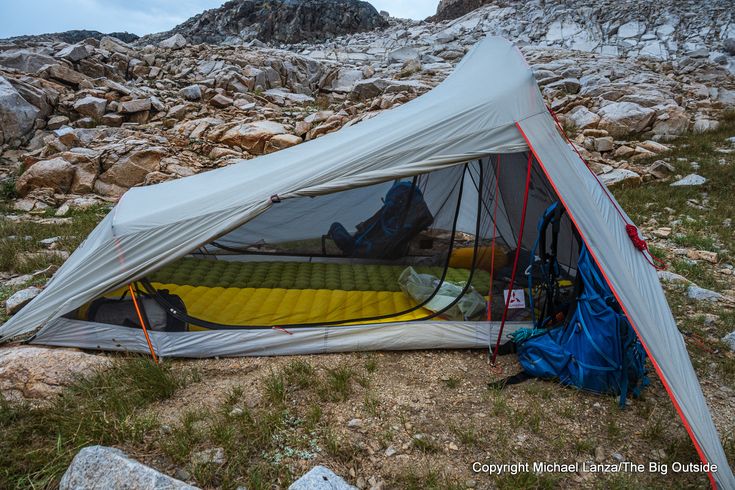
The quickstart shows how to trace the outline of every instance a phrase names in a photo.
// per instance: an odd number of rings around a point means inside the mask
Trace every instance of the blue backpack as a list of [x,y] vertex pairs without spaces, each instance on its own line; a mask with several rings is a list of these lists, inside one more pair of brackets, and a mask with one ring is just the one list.
[[351,235],[342,224],[336,222],[331,225],[328,235],[346,256],[363,258],[394,259],[405,256],[408,252],[410,241],[433,223],[434,218],[424,199],[423,194],[414,182],[401,181],[394,184],[388,191],[383,201],[383,206],[372,217],[356,226],[357,233]]
[[519,342],[517,347],[518,359],[527,375],[545,379],[556,379],[563,384],[598,393],[620,395],[620,406],[624,408],[626,398],[629,393],[637,398],[641,389],[649,384],[645,366],[646,354],[635,333],[584,244],[580,253],[577,270],[580,292],[567,319],[559,326],[548,329]]

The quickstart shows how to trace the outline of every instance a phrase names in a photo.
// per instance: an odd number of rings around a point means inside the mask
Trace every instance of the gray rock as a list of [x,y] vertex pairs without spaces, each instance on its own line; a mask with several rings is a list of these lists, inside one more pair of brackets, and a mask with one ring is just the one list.
[[633,133],[641,133],[654,119],[656,114],[654,110],[632,102],[614,102],[601,108],[598,113],[602,117],[597,127],[607,130],[613,137],[623,137]]
[[144,99],[136,99],[124,102],[121,103],[118,109],[119,112],[124,113],[136,113],[145,111],[149,111],[152,107],[152,103],[150,98],[146,98]]
[[222,465],[225,461],[225,453],[223,448],[213,448],[195,452],[192,456],[192,462],[194,465],[209,464]]
[[690,281],[683,276],[672,272],[664,270],[661,270],[657,272],[659,278],[661,282],[668,283],[673,283],[688,284]]
[[723,41],[723,46],[726,52],[731,55],[735,57],[735,38],[728,38]]
[[607,136],[607,137],[594,138],[594,147],[595,151],[602,152],[607,152],[611,151],[614,147],[614,141],[612,137]]
[[707,182],[707,179],[697,174],[689,174],[683,178],[669,185],[672,186],[698,186],[702,185]]
[[673,165],[663,160],[659,160],[655,162],[647,169],[649,173],[653,175],[657,178],[661,179],[665,178],[674,173],[675,169]]
[[600,120],[600,117],[596,114],[592,112],[585,106],[576,106],[565,115],[566,120],[572,123],[577,129],[584,129],[596,126]]
[[59,485],[59,490],[96,490],[111,489],[182,490],[195,490],[197,488],[168,476],[127,457],[123,452],[117,449],[101,446],[90,446],[82,449],[75,457],[63,477]]
[[46,129],[53,130],[59,129],[63,126],[69,124],[69,118],[65,116],[54,116],[48,119],[46,126]]
[[170,37],[164,40],[159,43],[159,47],[163,48],[174,49],[180,49],[188,45],[188,41],[186,39],[183,35],[177,33]]
[[640,182],[640,175],[628,169],[615,169],[611,171],[603,174],[599,176],[600,181],[607,186],[614,185],[626,181]]
[[410,60],[419,60],[421,56],[419,52],[415,49],[410,47],[403,47],[392,51],[388,55],[388,61],[391,63],[403,63]]
[[217,94],[209,100],[209,103],[215,107],[221,108],[230,107],[233,103],[233,99],[232,99],[221,94]]
[[26,196],[31,190],[44,187],[53,189],[57,192],[64,193],[68,192],[72,184],[75,169],[70,163],[61,158],[55,158],[48,160],[40,161],[34,164],[19,177],[16,183],[16,190],[22,196]]
[[349,484],[343,479],[324,466],[316,466],[289,486],[287,490],[356,490],[357,488]]
[[560,90],[568,94],[576,94],[580,92],[581,85],[578,79],[572,78],[566,78],[546,85],[546,89],[553,89]]
[[58,58],[66,59],[73,62],[78,62],[90,56],[94,51],[92,47],[87,44],[80,43],[78,44],[71,45],[62,49],[54,55],[57,59]]
[[687,290],[687,296],[691,299],[698,301],[706,301],[715,302],[719,301],[724,298],[720,293],[700,287],[692,283]]
[[99,44],[100,48],[111,52],[123,54],[130,56],[134,56],[136,53],[134,49],[131,46],[117,38],[109,36],[105,36],[100,39]]
[[36,287],[29,287],[13,294],[7,299],[5,305],[7,314],[12,315],[18,312],[21,308],[27,304],[40,294],[42,290]]
[[28,73],[38,73],[44,66],[57,63],[57,60],[50,56],[28,50],[10,50],[12,51],[0,52],[0,66],[16,69]]
[[27,134],[33,129],[36,118],[39,116],[39,109],[27,102],[9,82],[4,78],[0,76],[0,144],[21,138]]
[[82,115],[91,117],[97,120],[101,118],[104,114],[107,106],[107,100],[100,98],[91,96],[87,96],[76,101],[73,106],[75,111]]
[[367,2],[348,0],[313,0],[303,1],[281,0],[253,0],[246,2],[227,2],[219,8],[208,10],[186,21],[169,32],[158,35],[159,39],[177,32],[193,43],[219,43],[232,39],[269,41],[288,43],[295,43],[308,40],[321,39],[388,26],[388,22]]
[[692,129],[696,133],[703,133],[716,130],[719,126],[719,121],[716,120],[704,115],[698,114],[695,118],[694,124]]
[[183,88],[178,93],[185,99],[191,101],[196,101],[201,99],[202,95],[201,89],[199,85],[194,84]]
[[730,348],[731,350],[735,351],[735,331],[733,331],[728,334],[722,338],[722,341],[726,343]]

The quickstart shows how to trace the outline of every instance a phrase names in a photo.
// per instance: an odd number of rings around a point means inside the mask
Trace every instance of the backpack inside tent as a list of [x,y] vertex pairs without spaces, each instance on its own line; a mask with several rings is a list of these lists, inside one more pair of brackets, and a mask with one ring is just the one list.
[[735,489],[735,481],[684,345],[641,237],[626,214],[566,140],[544,102],[531,70],[518,50],[504,39],[489,37],[471,50],[444,83],[413,101],[336,132],[285,150],[186,178],[129,190],[47,284],[42,293],[0,328],[0,342],[17,340],[38,344],[133,352],[154,351],[160,357],[264,356],[356,351],[443,348],[487,348],[518,330],[534,326],[541,294],[527,285],[526,266],[532,262],[539,218],[557,200],[564,209],[556,242],[559,284],[573,284],[583,246],[587,268],[592,267],[635,333],[672,400],[702,460],[719,466],[709,474],[712,484]]

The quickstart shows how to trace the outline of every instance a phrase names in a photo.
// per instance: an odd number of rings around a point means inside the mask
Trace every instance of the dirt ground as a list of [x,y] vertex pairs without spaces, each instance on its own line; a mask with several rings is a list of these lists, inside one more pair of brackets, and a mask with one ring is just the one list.
[[[198,380],[177,392],[173,398],[150,409],[159,416],[164,431],[178,424],[186,413],[208,414],[218,412],[234,388],[239,393],[234,404],[249,408],[266,407],[265,379],[294,362],[307,361],[317,377],[334,369],[347,368],[353,373],[349,394],[344,401],[315,401],[308,393],[288,392],[284,404],[296,413],[305,413],[315,402],[321,406],[320,431],[328,430],[351,454],[333,454],[324,449],[280,460],[295,477],[321,463],[360,488],[656,488],[706,488],[707,476],[701,473],[673,473],[673,462],[698,462],[697,455],[665,391],[654,372],[650,374],[651,384],[640,399],[632,400],[623,411],[613,397],[585,393],[550,382],[532,380],[500,390],[488,388],[487,383],[521,371],[513,355],[501,358],[496,367],[489,365],[486,351],[454,350],[322,355],[304,357],[250,358],[174,361],[176,369],[196,369]],[[735,430],[735,392],[713,380],[701,381],[720,433],[726,439],[733,465],[733,434]],[[183,477],[191,474],[191,468],[179,465],[156,451],[140,454],[140,448],[130,448],[138,457],[168,473]],[[604,465],[623,461],[647,465],[654,461],[668,465],[668,474],[626,471],[605,473]],[[586,461],[599,463],[595,472],[584,471],[533,473],[533,462],[580,464]],[[529,472],[494,474],[473,471],[473,464],[530,463]],[[195,449],[210,449],[217,444],[204,438]]]

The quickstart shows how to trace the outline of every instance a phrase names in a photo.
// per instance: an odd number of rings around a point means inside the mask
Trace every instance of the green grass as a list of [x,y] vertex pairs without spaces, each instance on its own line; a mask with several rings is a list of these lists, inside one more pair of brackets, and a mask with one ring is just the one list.
[[[664,158],[675,167],[676,174],[685,175],[696,172],[709,180],[701,186],[683,187],[670,187],[671,179],[634,187],[613,187],[613,192],[622,206],[636,223],[643,223],[652,218],[656,219],[660,226],[667,226],[672,221],[676,221],[670,241],[679,246],[719,252],[721,261],[732,261],[735,255],[735,200],[731,198],[735,179],[735,153],[719,153],[716,149],[731,147],[726,138],[735,135],[735,111],[724,114],[720,127],[715,131],[699,134],[689,134],[678,138],[671,152],[665,153]],[[703,210],[691,205],[692,200],[701,203],[706,200],[707,204]],[[690,165],[693,160],[700,164],[699,170],[694,170]],[[722,226],[727,218],[733,223],[730,227]],[[680,263],[671,267],[677,272],[682,268]],[[657,157],[648,162],[641,162],[642,166],[661,157]]]
[[433,468],[422,468],[419,470],[412,465],[408,465],[405,472],[397,475],[393,479],[393,483],[392,488],[399,488],[405,490],[458,490],[466,487],[442,474]]
[[326,379],[322,384],[320,391],[321,396],[323,400],[335,402],[346,401],[352,392],[352,380],[354,372],[349,366],[341,366],[337,368],[328,370]]
[[298,359],[290,362],[284,369],[284,377],[296,386],[301,389],[307,388],[313,385],[316,381],[316,374],[314,368],[306,361]]
[[41,488],[54,487],[74,456],[82,447],[96,444],[107,445],[142,444],[145,435],[159,426],[156,417],[143,412],[152,403],[171,397],[175,391],[187,382],[186,376],[174,373],[167,365],[158,366],[146,358],[124,358],[113,361],[111,368],[99,371],[69,387],[49,405],[35,408],[0,400],[0,472],[0,488]]
[[271,372],[264,380],[264,387],[265,397],[272,405],[281,405],[285,402],[286,396],[286,384],[285,379],[282,373]]
[[[174,463],[186,469],[199,486],[207,488],[235,488],[239,486],[255,489],[279,487],[286,488],[295,477],[303,472],[298,463],[313,460],[323,453],[342,465],[352,465],[362,457],[363,449],[347,437],[339,435],[325,418],[322,406],[324,401],[339,402],[347,401],[352,394],[353,369],[344,365],[318,373],[307,360],[296,359],[269,373],[263,378],[259,386],[263,402],[254,407],[246,408],[243,389],[234,388],[224,396],[219,409],[186,413],[176,425],[161,435],[163,451]],[[220,447],[226,456],[223,464],[195,464],[193,457],[197,452]],[[370,400],[372,395],[366,392],[366,404],[378,403]],[[373,409],[377,414],[377,404]]]
[[[724,113],[718,130],[700,134],[689,134],[679,138],[665,158],[675,167],[676,173],[683,176],[694,172],[708,179],[702,186],[686,187],[669,187],[674,178],[637,187],[614,188],[613,193],[634,222],[642,224],[654,218],[659,226],[672,226],[672,233],[668,240],[669,246],[665,248],[660,245],[651,247],[653,252],[666,260],[671,271],[679,274],[702,287],[720,292],[732,286],[723,275],[716,272],[716,266],[669,252],[665,249],[682,248],[717,252],[719,264],[735,261],[735,200],[732,195],[735,178],[735,153],[718,153],[717,148],[733,148],[725,139],[735,135],[735,111]],[[705,375],[713,363],[721,381],[735,387],[735,358],[721,341],[711,341],[712,336],[718,339],[731,331],[735,316],[720,305],[687,299],[686,286],[668,285],[666,291],[668,300],[680,330],[684,333],[695,370]],[[705,312],[720,317],[717,326],[708,329],[696,318]],[[696,171],[689,165],[694,160],[701,166]],[[693,201],[700,204],[704,209],[692,205]],[[724,226],[728,219],[731,226]],[[712,353],[719,348],[720,354]]]
[[497,488],[501,490],[522,490],[520,489],[548,490],[560,488],[559,484],[560,476],[556,474],[542,474],[538,475],[532,472],[520,472],[515,475],[509,473],[500,476],[497,480]]

